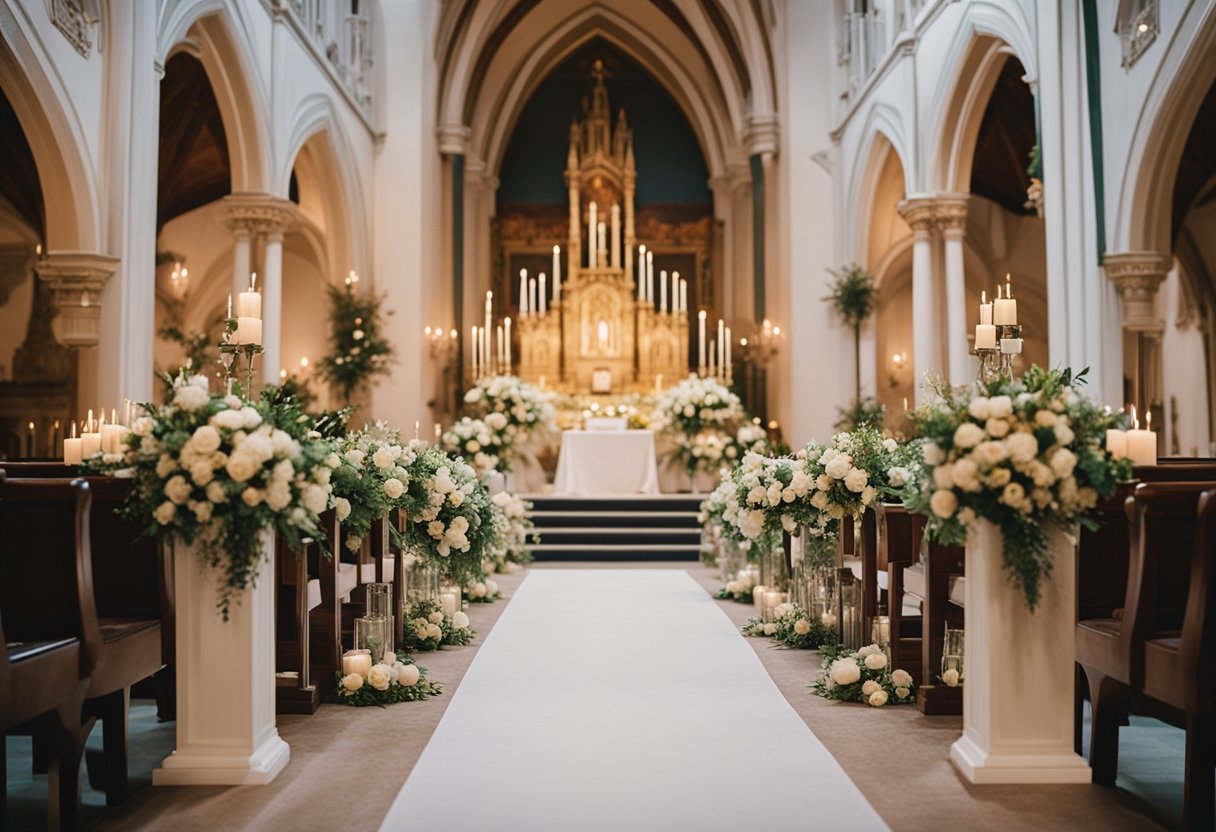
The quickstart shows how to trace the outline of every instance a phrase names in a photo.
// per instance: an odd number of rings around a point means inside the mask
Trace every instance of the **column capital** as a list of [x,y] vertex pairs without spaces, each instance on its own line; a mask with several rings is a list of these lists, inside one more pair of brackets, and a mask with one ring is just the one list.
[[468,151],[468,147],[471,136],[471,128],[460,123],[449,122],[437,126],[437,136],[440,153],[446,155],[465,155]]
[[749,115],[743,135],[743,142],[749,156],[760,154],[776,154],[778,150],[780,127],[778,115],[771,113]]
[[234,234],[261,234],[280,238],[295,225],[298,219],[298,209],[292,201],[261,193],[244,192],[231,194],[223,199],[228,212],[227,223]]
[[930,233],[934,228],[936,221],[936,201],[933,197],[925,196],[913,196],[901,200],[896,207],[899,213],[917,235]]
[[962,235],[965,230],[969,198],[969,194],[940,194],[935,201],[935,222],[939,230],[947,235],[956,234]]
[[751,185],[751,174],[749,165],[744,162],[730,164],[722,174],[709,178],[709,188],[716,193],[720,191],[723,197],[731,197]]
[[120,263],[119,258],[103,254],[84,252],[49,252],[46,256],[38,260],[34,266],[35,272],[52,290],[56,314],[52,324],[56,339],[63,345],[71,347],[96,346],[100,339],[101,293],[106,283],[117,270]]
[[1157,317],[1155,302],[1157,292],[1172,266],[1172,258],[1157,252],[1145,251],[1107,253],[1103,259],[1103,268],[1108,278],[1114,283],[1122,301],[1123,315],[1123,327],[1129,331],[1148,333],[1160,333],[1163,329],[1163,321]]

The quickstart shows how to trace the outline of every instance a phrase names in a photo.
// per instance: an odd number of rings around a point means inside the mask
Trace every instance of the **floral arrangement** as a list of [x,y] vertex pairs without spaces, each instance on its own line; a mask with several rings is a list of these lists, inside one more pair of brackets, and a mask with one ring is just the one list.
[[126,519],[145,525],[147,535],[195,546],[206,564],[223,572],[225,582],[219,587],[218,607],[226,619],[232,598],[253,583],[263,560],[262,532],[270,528],[298,550],[304,538],[324,539],[318,516],[331,505],[331,479],[338,462],[329,444],[296,417],[293,407],[277,407],[266,398],[253,405],[237,397],[212,395],[207,377],[181,374],[174,379],[171,394],[166,405],[144,405],[144,414],[134,420],[125,452],[91,461],[90,469],[134,480],[121,513]]
[[459,610],[447,616],[439,601],[428,599],[415,602],[405,610],[402,645],[409,652],[433,652],[445,645],[465,645],[471,642],[477,633],[471,627],[468,615]]
[[675,447],[671,459],[682,464],[692,477],[699,471],[713,470],[723,458],[728,438],[734,434],[737,425],[745,416],[739,397],[715,379],[691,376],[667,389],[657,400],[651,423],[653,429],[671,439]]
[[521,566],[532,561],[532,555],[526,548],[529,541],[539,543],[540,537],[529,514],[534,504],[515,495],[504,491],[496,494],[491,499],[497,523],[501,524],[499,529],[498,544],[491,557],[487,558],[494,571],[500,573],[509,573],[515,571]]
[[357,551],[376,520],[398,505],[409,481],[408,465],[412,463],[415,453],[402,445],[398,433],[381,421],[352,433],[334,442],[338,462],[332,479],[335,511],[344,535],[344,544],[350,551]]
[[733,436],[727,441],[723,450],[723,458],[732,463],[736,463],[744,458],[747,454],[752,453],[767,456],[771,450],[767,432],[759,423],[759,419],[755,419],[750,423],[745,423],[738,428]]
[[405,513],[405,542],[411,553],[440,568],[458,583],[463,583],[481,573],[483,556],[490,546],[494,531],[490,495],[473,468],[460,459],[449,457],[439,448],[414,440],[405,449],[405,458],[409,459],[404,490],[398,503]]
[[822,659],[821,674],[812,687],[817,695],[829,699],[851,702],[863,702],[876,708],[891,704],[909,704],[915,701],[913,680],[910,674],[900,669],[891,670],[887,654],[876,644],[870,644],[853,653],[841,646],[821,648]]
[[331,307],[330,318],[330,334],[331,354],[323,358],[318,365],[319,375],[340,391],[344,400],[349,401],[358,387],[375,376],[387,374],[395,356],[393,345],[382,333],[382,322],[384,297],[356,292],[357,278],[352,275],[346,279],[344,287],[330,286],[327,291]]
[[924,471],[907,486],[904,500],[909,509],[928,516],[927,533],[938,542],[960,546],[966,541],[968,525],[981,518],[998,526],[1002,534],[1004,567],[1032,611],[1038,603],[1042,581],[1052,572],[1047,534],[1054,530],[1069,532],[1077,523],[1088,529],[1097,526],[1091,514],[1099,498],[1113,495],[1117,481],[1131,477],[1131,461],[1114,459],[1105,451],[1105,431],[1120,426],[1122,416],[1101,408],[1075,390],[1085,375],[1033,366],[1020,381],[1005,378],[987,384],[978,394],[939,390],[937,402],[921,407],[913,417],[917,433],[923,440]]
[[823,645],[836,643],[837,634],[835,628],[826,625],[820,620],[812,619],[809,613],[799,605],[787,602],[777,606],[774,610],[772,621],[765,622],[758,618],[751,618],[742,629],[743,634],[749,636],[761,636],[771,638],[776,645],[793,649],[818,649]]
[[465,394],[464,401],[469,414],[487,421],[490,414],[501,414],[508,422],[501,430],[511,437],[511,447],[520,444],[533,434],[543,435],[555,431],[556,419],[553,407],[538,389],[516,377],[500,375],[484,378],[475,383]]
[[364,707],[373,705],[382,706],[408,701],[418,701],[441,694],[441,688],[426,678],[426,668],[419,667],[408,654],[403,652],[386,652],[381,662],[372,666],[366,675],[354,673],[344,676],[340,671],[336,673],[338,701],[351,706]]
[[735,578],[727,582],[717,593],[715,597],[721,600],[730,600],[743,603],[752,603],[755,589],[758,582],[758,575],[755,569],[750,567],[742,569],[737,573]]
[[494,412],[486,415],[484,419],[465,417],[454,424],[442,436],[443,446],[448,453],[462,457],[471,464],[480,476],[495,470],[506,472],[511,471],[511,444],[515,435],[508,431],[508,419],[503,413]]
[[469,582],[463,590],[470,603],[492,603],[502,598],[502,593],[498,585],[494,580],[484,576],[477,580]]
[[805,471],[815,482],[815,491],[810,503],[833,519],[859,518],[866,509],[882,499],[896,494],[910,480],[917,465],[918,448],[883,436],[878,428],[867,426],[851,432],[842,432],[835,435],[825,448],[812,444],[805,449]]

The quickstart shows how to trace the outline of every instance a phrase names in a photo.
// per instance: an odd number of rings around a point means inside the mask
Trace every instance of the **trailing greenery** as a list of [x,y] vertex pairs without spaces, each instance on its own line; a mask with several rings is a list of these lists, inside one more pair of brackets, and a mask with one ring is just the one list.
[[331,353],[319,361],[318,370],[321,376],[341,393],[343,400],[349,402],[357,388],[377,376],[386,375],[395,358],[395,351],[391,343],[382,333],[382,317],[393,313],[383,311],[384,296],[358,293],[355,289],[357,282],[349,282],[343,287],[330,286],[327,291],[330,304],[330,337]]

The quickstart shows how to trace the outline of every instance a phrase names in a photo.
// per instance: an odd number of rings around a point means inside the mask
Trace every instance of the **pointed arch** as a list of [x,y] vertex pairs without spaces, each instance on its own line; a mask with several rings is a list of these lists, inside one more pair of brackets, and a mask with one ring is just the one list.
[[889,105],[879,103],[870,110],[863,132],[863,139],[847,184],[846,195],[846,215],[850,220],[845,227],[845,249],[850,259],[863,264],[867,261],[877,195],[883,173],[892,153],[895,157],[903,174],[904,194],[913,193],[906,138],[899,112]]

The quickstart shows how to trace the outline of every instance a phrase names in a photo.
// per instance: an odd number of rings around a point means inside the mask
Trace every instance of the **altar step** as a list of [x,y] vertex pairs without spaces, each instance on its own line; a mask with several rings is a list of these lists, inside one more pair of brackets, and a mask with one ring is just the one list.
[[656,497],[609,498],[528,497],[535,504],[531,516],[541,536],[541,543],[529,545],[528,549],[538,561],[695,561],[699,558],[700,528],[697,517],[703,496],[694,495],[665,495]]

